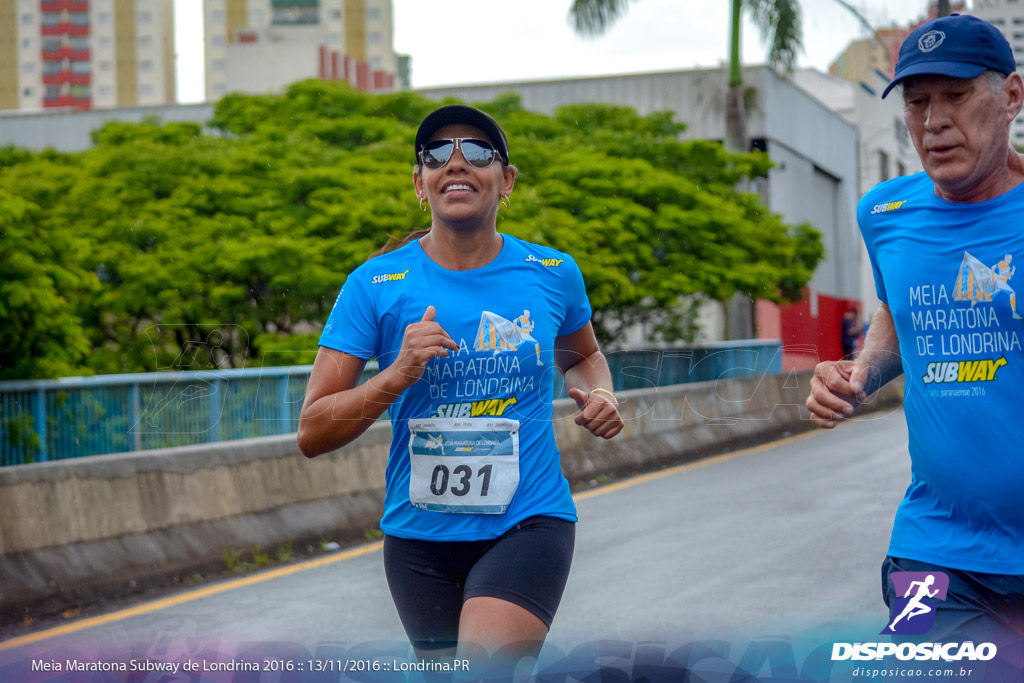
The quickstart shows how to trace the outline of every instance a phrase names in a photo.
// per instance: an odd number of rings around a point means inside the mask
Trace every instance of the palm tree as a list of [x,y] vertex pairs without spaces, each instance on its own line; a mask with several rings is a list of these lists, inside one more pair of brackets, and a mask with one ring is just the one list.
[[[742,12],[746,9],[769,45],[768,63],[786,72],[792,72],[801,43],[800,5],[797,0],[731,0],[732,6],[728,91],[726,98],[726,146],[733,150],[748,151],[750,144],[747,132],[740,50],[740,36]],[[574,0],[570,10],[577,32],[595,36],[603,32],[624,13],[631,0]]]
[[[728,87],[725,106],[726,147],[731,150],[746,152],[750,150],[750,140],[747,132],[740,50],[742,11],[747,10],[769,46],[768,61],[770,65],[787,73],[792,73],[802,43],[801,10],[798,0],[731,0],[731,32]],[[577,32],[593,36],[599,35],[623,15],[632,0],[574,0],[570,10]],[[747,311],[740,309],[737,332],[748,337],[754,330],[754,310],[752,301]],[[859,22],[875,35],[874,30],[863,16],[845,0],[834,0],[856,16]]]

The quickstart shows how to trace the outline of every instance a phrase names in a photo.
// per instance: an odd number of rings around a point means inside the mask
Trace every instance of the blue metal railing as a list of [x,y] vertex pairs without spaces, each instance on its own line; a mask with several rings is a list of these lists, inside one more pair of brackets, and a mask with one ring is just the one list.
[[[297,430],[299,415],[312,365],[285,367],[112,375],[27,381],[0,382],[0,466],[291,433]],[[749,340],[696,347],[615,351],[606,354],[617,391],[782,372],[780,340]],[[560,374],[556,373],[555,397],[566,396]],[[370,362],[364,372],[363,381],[376,372],[376,364]]]
[[621,350],[606,354],[616,390],[639,389],[688,383],[778,373],[782,372],[782,352],[780,339],[767,340],[746,340],[723,342],[700,346],[642,350]]
[[[130,374],[63,378],[56,380],[0,382],[0,465],[16,464],[290,433],[297,430],[298,418],[312,365],[290,367]],[[376,371],[375,364],[369,364],[363,379]]]

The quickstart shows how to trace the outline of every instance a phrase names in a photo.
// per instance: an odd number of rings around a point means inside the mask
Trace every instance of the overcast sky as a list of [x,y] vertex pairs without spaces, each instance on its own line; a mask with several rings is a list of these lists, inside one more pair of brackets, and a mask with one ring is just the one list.
[[[718,65],[728,57],[729,0],[636,0],[612,29],[598,39],[577,37],[567,17],[571,0],[394,0],[394,49],[412,57],[412,85],[416,87],[664,70]],[[850,41],[868,36],[855,17],[835,0],[801,0],[804,20],[804,49],[797,64],[825,70]],[[175,0],[179,73],[178,100],[184,102],[200,101],[204,98],[201,0]],[[924,15],[929,0],[849,0],[876,28],[905,23]],[[764,63],[765,51],[752,24],[744,25],[743,58],[746,63]]]

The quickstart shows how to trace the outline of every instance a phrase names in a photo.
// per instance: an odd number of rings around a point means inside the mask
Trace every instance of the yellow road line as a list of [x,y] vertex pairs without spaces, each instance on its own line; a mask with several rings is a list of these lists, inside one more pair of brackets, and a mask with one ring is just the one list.
[[[236,579],[222,582],[175,596],[144,603],[133,607],[93,617],[0,642],[0,651],[38,642],[59,636],[70,634],[186,603],[239,588],[365,555],[381,549],[381,541],[334,554]],[[687,463],[664,470],[637,476],[624,481],[576,494],[574,500],[579,501],[606,494],[688,470],[710,465],[778,447],[825,432],[820,429],[753,447]]]
[[149,602],[107,614],[85,619],[68,624],[0,642],[0,651],[11,648],[21,646],[107,624],[165,608],[183,604],[206,597],[322,566],[365,555],[379,550],[383,543],[379,541],[374,543],[334,554],[267,571],[241,578],[223,582],[175,596]]

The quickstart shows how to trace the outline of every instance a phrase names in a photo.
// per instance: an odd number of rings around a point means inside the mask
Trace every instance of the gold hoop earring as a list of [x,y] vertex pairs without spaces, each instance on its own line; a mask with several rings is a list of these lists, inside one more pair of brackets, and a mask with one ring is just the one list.
[[420,198],[419,206],[420,206],[421,211],[426,212],[426,207],[427,203],[425,199],[424,198]]
[[507,194],[503,194],[502,196],[501,194],[501,202],[506,208],[510,208],[510,202],[509,198]]

